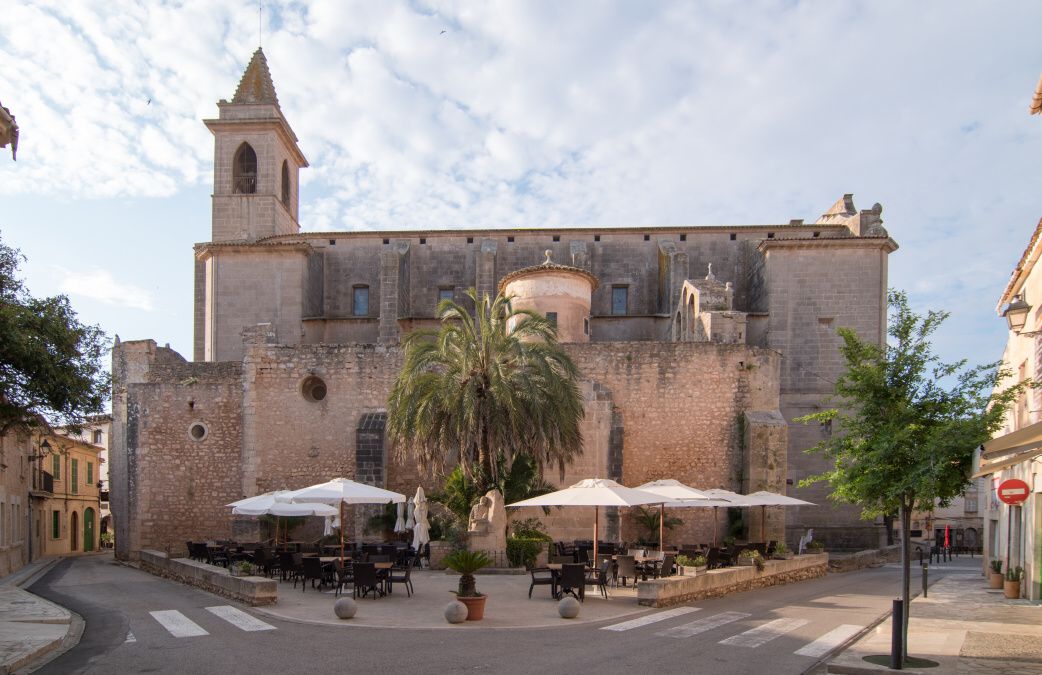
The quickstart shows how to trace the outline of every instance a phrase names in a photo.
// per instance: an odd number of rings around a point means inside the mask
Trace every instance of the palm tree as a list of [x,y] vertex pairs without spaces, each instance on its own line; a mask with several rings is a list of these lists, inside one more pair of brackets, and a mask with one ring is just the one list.
[[475,303],[475,317],[461,305],[446,299],[439,304],[440,328],[436,331],[415,331],[404,337],[405,360],[388,400],[388,433],[399,460],[411,455],[421,467],[431,471],[444,470],[454,459],[465,475],[486,489],[500,482],[499,472],[518,456],[528,455],[540,466],[556,464],[560,470],[583,450],[580,423],[584,414],[578,383],[578,368],[557,342],[556,327],[539,313],[512,308],[509,297],[479,298],[473,288],[466,294]]

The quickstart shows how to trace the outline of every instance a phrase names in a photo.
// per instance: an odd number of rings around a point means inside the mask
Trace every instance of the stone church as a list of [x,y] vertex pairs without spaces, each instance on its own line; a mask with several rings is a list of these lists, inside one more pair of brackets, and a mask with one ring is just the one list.
[[[231,100],[218,101],[218,117],[204,121],[215,138],[211,241],[195,245],[194,351],[190,359],[151,340],[118,341],[113,350],[113,418],[110,473],[112,506],[119,557],[134,557],[142,548],[183,548],[185,539],[244,537],[256,523],[234,521],[225,503],[273,489],[297,488],[341,475],[409,494],[419,485],[436,488],[440,481],[411,462],[398,463],[385,442],[385,400],[402,360],[400,337],[413,329],[437,325],[435,307],[442,298],[462,300],[465,290],[514,293],[517,302],[556,319],[565,347],[582,370],[584,453],[563,478],[551,471],[545,478],[566,485],[585,477],[609,477],[629,486],[671,477],[696,487],[785,492],[821,505],[767,512],[766,537],[794,542],[807,528],[836,549],[877,546],[882,526],[859,520],[858,509],[829,503],[825,486],[798,489],[799,480],[822,469],[822,459],[802,452],[831,429],[791,421],[824,406],[842,369],[836,327],[850,326],[866,339],[884,340],[888,255],[898,247],[881,224],[881,207],[858,211],[846,194],[815,221],[732,226],[337,232],[304,232],[299,221],[299,174],[308,164],[278,101],[264,54],[256,50]],[[722,537],[726,518],[715,525],[711,508],[676,511],[684,523],[668,535],[676,543],[712,541],[714,526]],[[543,519],[556,538],[590,538],[593,513],[561,508]],[[601,510],[601,536],[632,541],[642,534],[628,512]],[[347,532],[364,539],[363,512],[350,517]],[[759,511],[744,514],[748,531],[759,534]]]

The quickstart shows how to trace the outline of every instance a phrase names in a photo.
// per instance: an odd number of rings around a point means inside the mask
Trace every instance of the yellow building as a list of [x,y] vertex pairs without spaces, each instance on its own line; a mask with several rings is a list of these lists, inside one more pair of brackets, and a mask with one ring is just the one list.
[[89,443],[54,434],[49,434],[38,438],[37,453],[33,458],[32,484],[30,491],[32,506],[32,532],[34,556],[65,555],[99,551],[100,494],[99,483],[99,448]]

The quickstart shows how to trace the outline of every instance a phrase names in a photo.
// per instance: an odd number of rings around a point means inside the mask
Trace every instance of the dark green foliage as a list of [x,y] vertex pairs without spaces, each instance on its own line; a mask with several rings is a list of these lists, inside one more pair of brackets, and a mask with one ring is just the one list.
[[445,557],[444,562],[447,567],[461,575],[457,595],[463,597],[475,597],[481,595],[476,589],[476,581],[474,577],[474,573],[492,563],[491,559],[482,552],[459,550],[451,553]]
[[102,413],[108,396],[110,381],[103,359],[108,353],[108,341],[99,327],[86,325],[79,321],[67,298],[63,295],[40,299],[32,297],[17,276],[17,269],[22,257],[18,251],[0,243],[0,436],[13,427],[32,428],[42,424],[80,428],[87,416]]
[[512,536],[507,538],[507,547],[506,552],[508,560],[513,567],[523,567],[530,570],[534,565],[538,555],[546,546],[546,540],[540,539],[521,538]]
[[537,518],[530,518],[514,522],[510,527],[513,537],[525,539],[532,539],[548,542],[553,540],[545,531],[543,524]]
[[516,457],[530,456],[537,466],[553,463],[561,469],[583,450],[580,425],[583,415],[578,369],[558,343],[555,326],[539,313],[511,308],[508,297],[480,297],[473,288],[466,293],[475,306],[474,316],[464,307],[446,299],[438,305],[441,326],[438,331],[415,331],[404,337],[405,362],[388,398],[388,436],[399,458],[412,457],[424,471],[438,472],[455,461],[465,476],[481,485],[501,483],[500,469],[513,464]]
[[[651,508],[642,506],[638,506],[633,513],[634,520],[641,529],[646,533],[647,537],[645,541],[656,544],[659,544],[659,528],[660,512],[659,508]],[[668,515],[668,512],[663,523],[664,529],[671,530],[682,524],[683,520],[677,517]]]

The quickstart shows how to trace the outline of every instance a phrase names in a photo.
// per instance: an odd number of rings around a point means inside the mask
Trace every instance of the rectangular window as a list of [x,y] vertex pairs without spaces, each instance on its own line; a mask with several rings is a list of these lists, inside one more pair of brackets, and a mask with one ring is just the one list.
[[87,462],[86,467],[86,478],[85,485],[90,486],[93,484],[93,462]]
[[61,535],[60,524],[61,524],[60,517],[60,511],[56,510],[52,510],[52,539],[60,539]]
[[443,288],[438,290],[438,299],[439,303],[445,300],[452,301],[454,298],[454,289],[450,288]]
[[56,481],[61,479],[61,460],[59,455],[55,454],[52,458],[52,469],[53,479]]
[[587,318],[584,318],[584,334],[589,336],[590,332],[590,322],[589,317],[585,317]]
[[369,288],[364,286],[358,286],[353,288],[353,297],[352,314],[356,316],[367,316],[369,313]]
[[556,327],[557,325],[557,319],[558,317],[557,312],[546,312],[546,318],[550,324]]
[[965,498],[965,513],[978,513],[978,500],[975,494],[974,496]]
[[71,460],[70,481],[72,494],[79,494],[78,471],[78,460],[74,458]]
[[103,439],[101,430],[93,430],[93,443],[97,445],[101,444]]
[[614,315],[623,315],[627,314],[628,306],[628,286],[612,286],[612,300],[611,313]]

